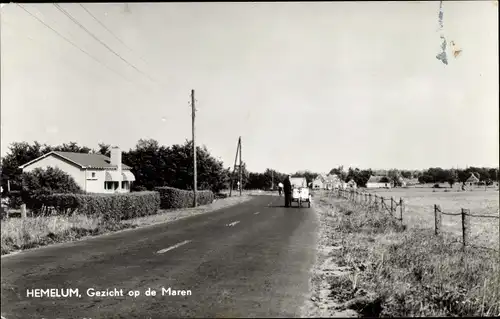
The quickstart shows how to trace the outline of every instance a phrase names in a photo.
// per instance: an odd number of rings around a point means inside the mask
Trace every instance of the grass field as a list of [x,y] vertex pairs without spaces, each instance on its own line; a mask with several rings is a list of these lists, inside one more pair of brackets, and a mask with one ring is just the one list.
[[[397,200],[402,197],[405,199],[406,207],[405,215],[403,216],[404,222],[409,228],[434,228],[434,204],[440,205],[442,211],[448,213],[459,213],[461,208],[470,209],[470,214],[491,215],[498,216],[499,204],[499,192],[494,188],[490,188],[485,191],[483,187],[464,192],[448,189],[435,189],[435,191],[431,188],[395,188],[393,189],[372,189],[367,191],[388,198],[393,197]],[[498,219],[486,218],[471,218],[471,240],[473,244],[490,247],[498,247],[499,229],[499,223]],[[449,216],[443,215],[442,224],[442,229],[455,235],[458,241],[462,233],[461,216]]]
[[[496,252],[469,248],[462,250],[460,246],[446,244],[453,240],[444,232],[442,238],[435,236],[432,230],[416,227],[407,229],[387,213],[358,205],[337,196],[328,196],[324,193],[317,195],[316,208],[320,218],[321,237],[319,243],[322,250],[319,271],[313,279],[314,295],[319,310],[330,310],[319,315],[324,317],[347,316],[341,311],[354,310],[362,317],[437,317],[500,316],[500,263]],[[325,309],[324,304],[330,305]]]

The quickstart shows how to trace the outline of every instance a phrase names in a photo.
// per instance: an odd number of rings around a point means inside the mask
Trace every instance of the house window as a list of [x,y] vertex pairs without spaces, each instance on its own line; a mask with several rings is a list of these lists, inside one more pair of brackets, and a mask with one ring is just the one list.
[[119,186],[119,182],[110,181],[106,181],[104,185],[104,189],[107,190],[116,190]]
[[122,189],[129,189],[129,182],[127,181],[122,181]]
[[91,174],[92,178],[95,178],[96,174],[97,173],[93,172]]

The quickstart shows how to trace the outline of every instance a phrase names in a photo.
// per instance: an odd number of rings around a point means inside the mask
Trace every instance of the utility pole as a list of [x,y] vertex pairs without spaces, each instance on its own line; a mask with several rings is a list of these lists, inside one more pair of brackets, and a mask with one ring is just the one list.
[[242,194],[242,150],[241,139],[241,135],[239,138],[239,179],[240,197]]
[[[234,175],[236,172],[236,168],[238,167],[239,168],[238,173],[239,177],[239,181],[240,195],[241,197],[242,179],[242,168],[241,145],[241,135],[238,140],[237,148],[234,165],[233,172],[231,175],[230,182],[230,191],[229,195],[231,198],[232,192]],[[238,160],[238,154],[239,156],[239,165],[237,164]]]
[[272,185],[271,190],[274,190],[274,170],[271,170],[272,176]]
[[194,173],[193,188],[194,192],[193,207],[197,207],[197,163],[196,154],[195,133],[195,114],[196,110],[195,105],[195,91],[191,89],[191,96],[192,118],[192,135],[193,157]]

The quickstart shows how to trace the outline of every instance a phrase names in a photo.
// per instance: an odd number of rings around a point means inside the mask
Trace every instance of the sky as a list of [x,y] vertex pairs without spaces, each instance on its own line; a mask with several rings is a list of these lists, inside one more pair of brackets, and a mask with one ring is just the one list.
[[[91,148],[101,142],[116,145],[125,150],[132,149],[140,138],[152,138],[164,145],[182,143],[191,137],[190,90],[195,89],[196,107],[196,144],[207,146],[212,155],[223,160],[226,167],[233,166],[238,138],[242,137],[242,158],[251,172],[271,168],[283,172],[302,170],[326,172],[337,166],[379,169],[421,169],[433,167],[499,166],[498,6],[493,1],[443,2],[443,31],[448,42],[453,41],[463,52],[455,59],[448,47],[449,65],[436,59],[441,43],[438,19],[439,2],[399,2],[165,3],[93,4],[61,3],[60,7],[74,17],[73,21],[51,4],[21,4],[26,9],[60,34],[46,27],[15,4],[6,4],[1,9],[1,155],[5,155],[11,142],[34,141],[54,145],[74,141]],[[78,23],[88,30],[95,38],[79,27]]]

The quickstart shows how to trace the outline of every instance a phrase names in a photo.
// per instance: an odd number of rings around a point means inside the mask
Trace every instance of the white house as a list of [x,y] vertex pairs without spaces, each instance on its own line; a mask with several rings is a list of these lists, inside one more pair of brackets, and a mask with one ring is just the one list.
[[114,147],[111,150],[111,158],[100,154],[94,154],[52,151],[19,167],[25,172],[30,172],[37,168],[57,167],[68,174],[73,177],[77,184],[87,193],[103,193],[130,192],[130,187],[135,178],[129,167],[121,162],[122,154],[120,148]]
[[325,188],[329,190],[341,187],[341,181],[339,177],[335,174],[332,174],[327,176],[326,175]]
[[325,176],[321,174],[316,177],[312,183],[312,188],[315,189],[324,189],[325,187],[326,176]]
[[[386,176],[371,176],[367,182],[366,185],[367,188],[391,188],[391,184]],[[385,178],[385,182],[384,180]]]

